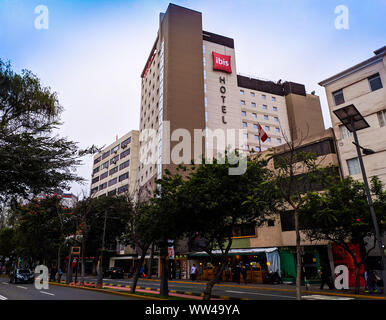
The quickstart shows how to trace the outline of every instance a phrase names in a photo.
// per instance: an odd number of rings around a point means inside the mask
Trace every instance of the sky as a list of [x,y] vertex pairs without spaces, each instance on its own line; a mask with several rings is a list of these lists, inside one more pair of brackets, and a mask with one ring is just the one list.
[[[57,92],[60,104],[65,108],[61,118],[63,124],[58,133],[78,143],[81,149],[94,144],[100,146],[108,145],[129,131],[139,128],[140,98],[140,75],[158,32],[159,13],[166,11],[169,1],[155,0],[0,0],[0,59],[10,61],[15,72],[28,68],[41,79],[42,84]],[[233,38],[235,42],[237,72],[245,75],[276,81],[280,79],[305,84],[307,92],[315,91],[320,98],[326,128],[331,127],[331,122],[324,89],[317,83],[339,72],[372,56],[373,51],[386,45],[386,0],[353,1],[355,0],[199,0],[183,1],[176,0],[172,3],[201,12],[204,30]],[[83,165],[77,168],[77,173],[86,179],[85,185],[72,184],[70,191],[77,195],[89,193],[92,164],[92,156],[83,157]],[[343,4],[348,10],[348,25],[343,28],[336,28],[335,22],[341,15],[341,11],[335,13],[335,9]],[[41,5],[48,9],[48,28],[36,28],[36,21],[41,22],[42,11],[38,10]]]

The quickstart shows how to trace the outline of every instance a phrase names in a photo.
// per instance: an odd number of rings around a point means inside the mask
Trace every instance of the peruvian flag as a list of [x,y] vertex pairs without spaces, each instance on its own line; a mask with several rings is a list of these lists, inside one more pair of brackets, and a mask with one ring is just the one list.
[[258,135],[262,142],[265,142],[268,137],[267,133],[264,131],[260,124],[258,124]]

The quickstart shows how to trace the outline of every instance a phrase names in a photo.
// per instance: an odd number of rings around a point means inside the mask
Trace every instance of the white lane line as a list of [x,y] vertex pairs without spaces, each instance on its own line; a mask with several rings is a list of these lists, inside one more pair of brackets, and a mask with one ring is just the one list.
[[17,286],[18,288],[27,289],[28,289],[28,288],[21,286]]
[[56,294],[49,293],[44,291],[40,291],[40,293],[46,294],[49,295],[53,296]]
[[271,294],[250,292],[238,291],[226,290],[226,292],[234,293],[247,294],[258,295],[265,296],[280,297],[292,299],[296,299],[296,297],[285,295],[277,295]]
[[355,298],[345,297],[330,296],[316,295],[309,295],[307,296],[302,296],[302,299],[315,300],[352,300]]
[[8,285],[10,284],[6,282],[2,282],[2,284],[7,285]]
[[9,299],[5,297],[1,295],[0,295],[0,300],[7,300]]

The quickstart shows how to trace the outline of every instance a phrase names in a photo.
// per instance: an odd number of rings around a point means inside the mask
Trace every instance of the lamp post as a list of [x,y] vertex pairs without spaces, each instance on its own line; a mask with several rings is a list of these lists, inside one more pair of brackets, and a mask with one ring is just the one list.
[[384,248],[379,228],[374,208],[366,173],[363,161],[362,154],[360,149],[362,149],[365,155],[372,154],[375,152],[373,150],[364,148],[360,146],[357,135],[357,131],[366,128],[370,127],[369,125],[353,104],[344,107],[333,111],[334,113],[342,123],[349,131],[353,133],[354,139],[353,143],[356,147],[359,162],[364,183],[366,193],[370,209],[370,211],[375,231],[376,238],[379,248],[382,260],[383,268],[382,275],[384,286],[383,294],[386,295],[386,259],[384,251]]
[[107,210],[105,210],[104,225],[103,229],[102,246],[101,254],[100,259],[98,271],[98,277],[97,286],[98,288],[102,288],[103,280],[102,268],[103,256],[105,239],[105,235],[107,216]]

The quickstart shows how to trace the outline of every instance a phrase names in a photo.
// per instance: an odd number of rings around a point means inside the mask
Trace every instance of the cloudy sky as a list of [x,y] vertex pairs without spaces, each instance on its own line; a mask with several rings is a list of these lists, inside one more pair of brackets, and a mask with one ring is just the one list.
[[[17,73],[24,68],[32,70],[41,79],[42,83],[58,93],[59,101],[65,110],[62,116],[63,125],[59,133],[77,142],[83,147],[95,144],[101,146],[111,144],[119,136],[139,127],[140,93],[140,74],[153,43],[158,29],[159,13],[166,11],[169,1],[156,0],[0,0],[0,59],[10,60]],[[235,42],[237,68],[240,73],[276,81],[280,79],[304,83],[308,92],[315,90],[321,101],[326,129],[331,125],[325,94],[318,82],[340,71],[372,56],[374,50],[386,45],[386,0],[357,1],[351,0],[199,0],[183,1],[175,0],[173,3],[202,12],[204,30],[234,38]],[[78,173],[88,180],[85,185],[73,185],[71,191],[76,194],[89,191],[89,184],[92,162],[90,157],[84,159],[84,165],[78,168]],[[333,13],[339,4],[348,7],[348,29],[335,29],[335,20],[339,14]],[[48,10],[48,29],[37,29],[34,22],[39,15],[34,9],[43,4]]]

